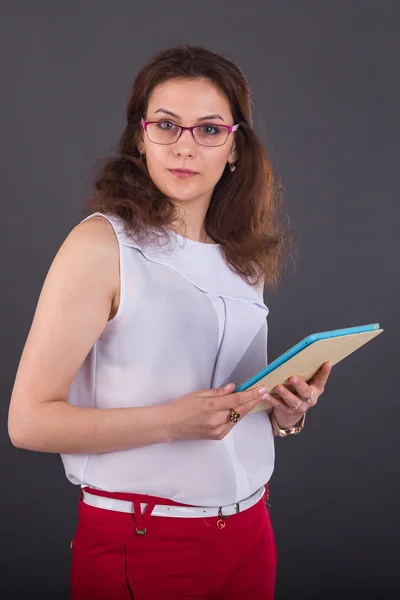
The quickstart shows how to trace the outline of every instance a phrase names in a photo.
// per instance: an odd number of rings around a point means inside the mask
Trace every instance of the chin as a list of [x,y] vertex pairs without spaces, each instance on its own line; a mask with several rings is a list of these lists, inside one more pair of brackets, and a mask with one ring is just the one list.
[[187,203],[193,201],[194,201],[199,197],[190,195],[186,196],[180,195],[174,194],[176,195],[169,194],[168,197],[173,203]]
[[176,202],[187,202],[195,200],[200,197],[204,195],[204,191],[189,189],[186,190],[182,189],[178,189],[174,186],[166,189],[160,189],[171,201]]

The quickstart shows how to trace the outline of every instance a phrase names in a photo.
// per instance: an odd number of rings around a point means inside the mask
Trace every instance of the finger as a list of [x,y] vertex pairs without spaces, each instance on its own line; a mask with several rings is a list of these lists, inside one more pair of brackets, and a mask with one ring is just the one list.
[[202,397],[216,396],[220,397],[221,396],[225,396],[231,394],[235,388],[235,384],[234,383],[230,383],[225,386],[218,388],[206,389],[197,391],[197,396]]
[[324,363],[323,364],[313,377],[310,383],[323,389],[324,388],[329,377],[330,373],[332,369],[332,366],[330,366],[330,361],[328,361]]
[[243,411],[243,406],[252,401],[259,402],[262,400],[262,396],[267,392],[267,388],[260,386],[246,391],[233,394],[235,384],[229,384],[224,387],[206,390],[200,390],[196,393],[198,397],[202,397],[215,398],[215,402],[214,400],[209,401],[208,405],[210,410],[217,410],[228,411],[233,408],[239,411],[239,409]]
[[[230,398],[224,399],[224,402],[229,409],[233,407],[238,410],[245,408],[248,404],[252,404],[253,402],[258,403],[263,399],[263,397],[267,392],[267,388],[264,386],[258,386],[258,387],[242,392],[234,393]],[[228,406],[229,401],[231,404]]]
[[[271,395],[268,400],[272,407],[284,413],[284,414],[291,415],[299,413],[301,414],[306,411],[305,409],[306,405],[308,408],[310,405],[306,403],[302,403],[296,411],[289,407],[287,403],[280,398],[277,398]],[[300,399],[298,397],[297,404],[298,404]]]
[[305,380],[298,376],[292,376],[288,381],[294,388],[296,392],[302,399],[306,400],[311,397],[312,393],[312,388]]
[[282,399],[285,404],[293,411],[294,407],[301,408],[301,404],[299,404],[300,401],[303,402],[302,398],[300,398],[296,395],[289,391],[286,387],[282,385],[278,385],[274,390]]
[[226,420],[234,426],[237,421],[231,421],[231,411],[232,409],[239,415],[238,420],[242,418],[252,411],[259,403],[261,401],[261,397],[259,394],[258,397],[251,400],[240,406],[233,407],[228,411],[226,411]]
[[264,398],[260,396],[259,397],[248,402],[235,409],[236,410],[243,416],[251,412],[263,399],[267,399],[266,397]]

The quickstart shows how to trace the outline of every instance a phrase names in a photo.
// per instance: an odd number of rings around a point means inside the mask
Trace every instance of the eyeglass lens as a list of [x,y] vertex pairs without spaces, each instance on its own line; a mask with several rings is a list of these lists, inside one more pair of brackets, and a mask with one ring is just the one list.
[[[205,146],[217,146],[222,145],[226,142],[229,132],[228,128],[212,124],[206,124],[193,127],[193,135],[198,143]],[[147,133],[150,141],[161,144],[171,144],[178,140],[180,131],[180,127],[168,121],[161,121],[156,123],[149,123],[147,126]]]

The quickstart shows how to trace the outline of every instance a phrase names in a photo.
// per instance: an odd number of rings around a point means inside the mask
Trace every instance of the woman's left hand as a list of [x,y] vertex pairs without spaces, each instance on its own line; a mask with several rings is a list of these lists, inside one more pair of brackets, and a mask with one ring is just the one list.
[[[331,370],[330,364],[327,360],[315,374],[313,378],[307,383],[303,379],[298,376],[291,376],[288,381],[294,388],[297,393],[292,393],[283,385],[279,385],[274,388],[273,392],[280,395],[279,399],[270,396],[267,400],[273,408],[274,414],[279,425],[283,429],[291,427],[297,424],[300,420],[303,414],[316,405],[319,398],[323,392]],[[293,407],[297,407],[295,411]]]

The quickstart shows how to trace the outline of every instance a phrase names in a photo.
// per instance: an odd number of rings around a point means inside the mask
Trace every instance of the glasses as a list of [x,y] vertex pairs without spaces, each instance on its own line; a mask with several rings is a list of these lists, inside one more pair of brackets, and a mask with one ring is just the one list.
[[174,144],[180,137],[184,130],[189,130],[197,143],[202,146],[214,147],[225,144],[230,133],[235,131],[239,128],[239,124],[233,125],[234,126],[215,124],[206,124],[189,127],[179,126],[172,122],[167,120],[152,122],[145,121],[141,118],[141,123],[143,128],[146,132],[148,139],[153,143],[165,145]]

